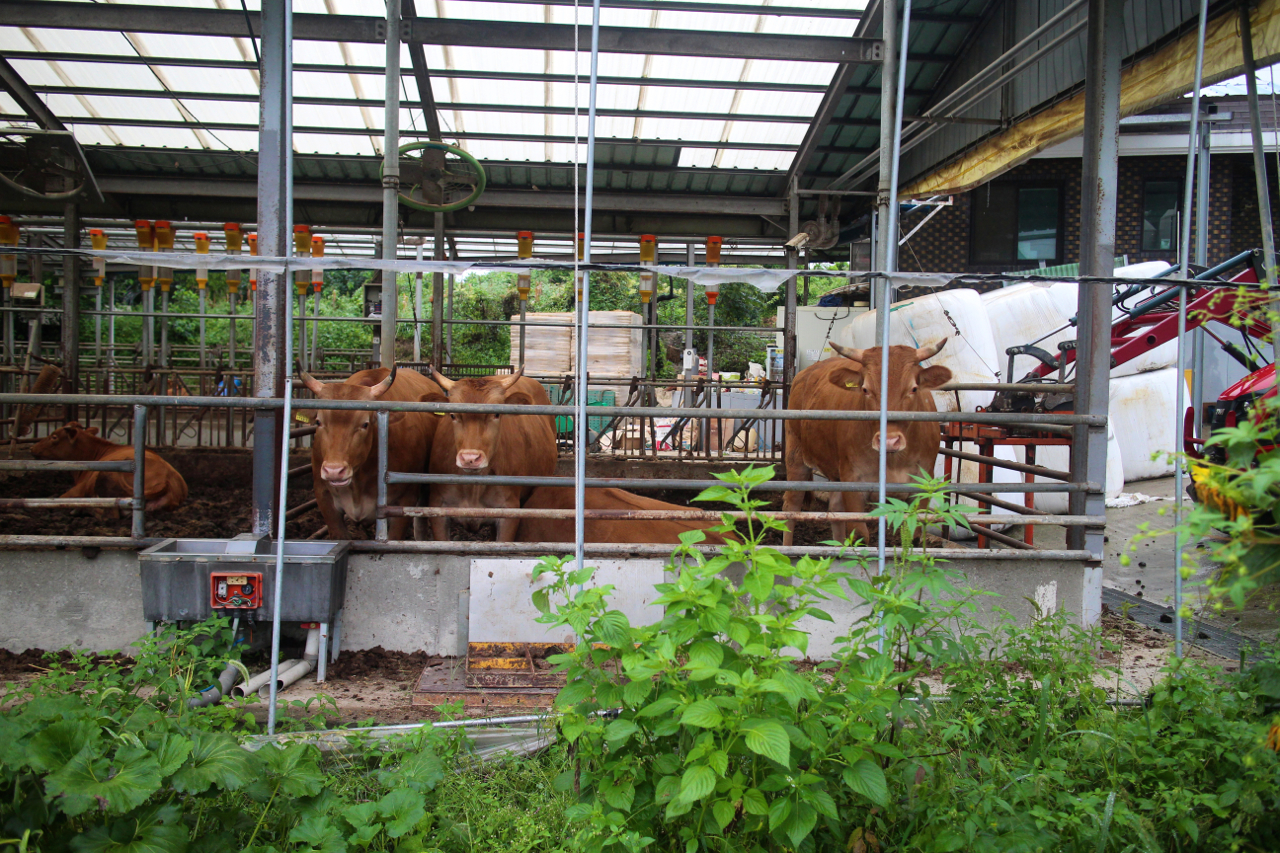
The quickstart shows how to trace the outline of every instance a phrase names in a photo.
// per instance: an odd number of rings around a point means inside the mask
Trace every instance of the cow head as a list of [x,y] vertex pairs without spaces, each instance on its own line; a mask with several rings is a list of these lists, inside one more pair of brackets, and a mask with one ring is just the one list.
[[[498,440],[502,414],[449,413],[456,449],[455,465],[464,473],[481,473],[489,467]],[[447,396],[432,392],[419,398],[424,402],[531,405],[533,401],[527,393],[513,390],[524,372],[522,366],[511,375],[451,380],[433,370],[432,377],[446,392]]]
[[[920,363],[936,355],[948,341],[944,338],[936,344],[915,349],[905,346],[894,346],[889,349],[888,389],[880,389],[882,367],[881,348],[857,349],[831,344],[834,350],[849,361],[829,373],[829,382],[860,397],[854,407],[860,410],[878,410],[883,396],[888,411],[916,411],[933,409],[924,402],[928,393],[950,381],[953,377],[950,368],[940,365],[923,368]],[[890,420],[887,425],[887,435],[884,440],[886,453],[898,453],[908,449],[903,423]],[[878,428],[872,440],[872,449],[879,451],[881,436]]]
[[77,422],[70,422],[63,427],[57,430],[34,445],[31,450],[33,456],[40,459],[76,459],[78,453],[86,452],[89,442],[84,439],[88,436],[98,436],[98,427],[85,427]]
[[[341,488],[350,485],[356,469],[368,460],[375,446],[376,424],[374,412],[351,410],[316,410],[317,431],[313,443],[313,455],[318,455],[321,461],[319,475],[330,487]],[[390,389],[395,379],[394,367],[380,380],[370,377],[371,384],[323,383],[305,372],[300,373],[303,383],[318,399],[368,402],[377,400]],[[403,413],[391,413],[391,422],[403,417]]]

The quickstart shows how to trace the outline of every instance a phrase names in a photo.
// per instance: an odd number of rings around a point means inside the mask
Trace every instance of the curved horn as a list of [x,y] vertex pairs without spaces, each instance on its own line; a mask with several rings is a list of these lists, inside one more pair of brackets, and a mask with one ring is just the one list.
[[865,350],[858,349],[850,347],[845,347],[832,341],[828,342],[834,351],[845,358],[858,362],[863,362],[865,359]]
[[454,380],[451,380],[444,376],[432,367],[431,370],[431,374],[434,381],[447,393],[453,388],[456,383]]
[[522,363],[510,376],[500,380],[498,384],[503,390],[507,390],[514,386],[523,375],[524,366]]
[[390,389],[394,383],[396,376],[396,364],[393,362],[388,375],[385,379],[371,387],[371,394],[372,398],[376,399]]
[[915,360],[918,362],[931,358],[941,351],[949,339],[948,337],[944,337],[935,344],[918,348],[915,353]]
[[300,371],[300,377],[304,385],[315,394],[320,396],[326,384],[318,380],[305,371]]

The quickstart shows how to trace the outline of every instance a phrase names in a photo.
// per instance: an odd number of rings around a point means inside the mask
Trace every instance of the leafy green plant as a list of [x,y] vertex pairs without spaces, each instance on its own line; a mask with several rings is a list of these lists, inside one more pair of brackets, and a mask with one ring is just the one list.
[[[608,607],[609,586],[589,587],[592,569],[575,570],[565,560],[546,558],[536,574],[551,574],[551,584],[534,595],[544,623],[572,629],[580,641],[573,651],[555,659],[569,680],[557,699],[562,734],[576,749],[580,765],[560,782],[577,790],[582,800],[569,814],[582,822],[577,842],[584,850],[697,849],[812,849],[847,840],[854,818],[889,805],[891,784],[885,772],[904,758],[894,741],[896,727],[906,716],[913,672],[896,666],[892,654],[879,649],[924,641],[924,620],[906,616],[906,610],[930,611],[919,595],[946,593],[931,558],[907,551],[907,564],[922,559],[921,572],[900,571],[873,578],[855,553],[840,562],[857,567],[862,578],[844,571],[831,559],[802,558],[795,562],[761,543],[783,524],[759,511],[765,502],[752,498],[749,490],[774,476],[771,467],[715,475],[726,484],[705,490],[697,499],[727,502],[746,515],[736,528],[727,515],[721,530],[737,534],[710,559],[691,547],[703,537],[700,531],[686,533],[668,569],[676,578],[657,587],[666,618],[649,626],[632,626],[624,613]],[[870,604],[870,611],[833,662],[818,669],[804,664],[810,620],[832,621],[822,602],[847,598],[850,588]],[[931,496],[927,495],[902,509],[914,516]],[[891,638],[886,647],[875,626],[884,626]]]

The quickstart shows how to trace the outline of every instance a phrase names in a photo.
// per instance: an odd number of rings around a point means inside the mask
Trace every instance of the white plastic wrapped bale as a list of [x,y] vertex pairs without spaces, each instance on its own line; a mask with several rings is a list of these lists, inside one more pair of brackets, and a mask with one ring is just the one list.
[[[526,333],[525,362],[526,372],[533,375],[564,375],[572,372],[573,354],[573,329],[568,326],[528,326]],[[542,323],[572,323],[574,314],[561,312],[537,312],[527,314],[526,321]],[[519,358],[519,328],[512,328],[510,362],[515,367]]]
[[[890,312],[890,344],[918,348],[948,337],[948,342],[938,355],[924,362],[925,366],[944,365],[952,370],[954,382],[979,383],[996,383],[1000,364],[986,310],[978,293],[970,289],[956,289],[939,292],[894,304]],[[939,392],[934,391],[938,411],[972,411],[990,404],[994,392],[981,391]],[[880,344],[875,335],[876,311],[857,315],[841,334],[841,344],[858,348],[870,348]]]
[[1176,366],[1161,370],[1111,379],[1109,399],[1109,422],[1114,425],[1124,462],[1124,480],[1128,482],[1167,476],[1175,472],[1174,464],[1164,454],[1178,450],[1178,434],[1175,416],[1178,373]]
[[[1111,371],[1112,377],[1128,376],[1164,368],[1176,363],[1178,345],[1174,340],[1148,351],[1118,366]],[[1076,316],[1078,309],[1078,282],[1053,282],[1049,289],[1050,295],[1065,319]],[[1121,267],[1115,270],[1115,277],[1150,278],[1170,268],[1171,264],[1161,261],[1153,261]],[[1118,320],[1126,315],[1119,307],[1113,309],[1113,320]],[[1130,305],[1136,304],[1137,300],[1131,300]],[[1071,327],[1074,335],[1076,327]]]
[[1003,381],[1016,382],[1025,376],[1041,362],[1028,354],[1015,357],[1013,374],[1004,376],[1008,371],[1008,348],[1032,344],[1057,357],[1059,343],[1075,339],[1078,331],[1068,321],[1075,314],[1064,315],[1059,301],[1053,294],[1054,282],[1033,282],[1019,284],[982,294],[981,299],[987,311]]
[[[1107,456],[1105,494],[1108,500],[1116,498],[1123,492],[1126,479],[1125,475],[1124,454],[1113,427],[1109,423],[1107,434]],[[1070,471],[1070,448],[1059,445],[1037,446],[1035,458],[1035,465],[1058,471]],[[1068,512],[1068,493],[1037,493],[1035,497],[1035,507],[1038,512],[1064,514]],[[1016,452],[1016,461],[1025,462],[1025,448],[1017,447]],[[1047,483],[1057,483],[1062,481],[1037,476],[1036,482]],[[1020,495],[1017,502],[1022,503],[1024,498]]]

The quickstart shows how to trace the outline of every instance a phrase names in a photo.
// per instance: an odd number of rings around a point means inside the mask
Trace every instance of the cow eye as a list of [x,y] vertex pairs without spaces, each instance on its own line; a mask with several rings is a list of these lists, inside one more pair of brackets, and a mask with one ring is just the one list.
[[320,419],[316,419],[315,424],[315,425],[318,429],[323,427],[323,423]]
[[497,413],[493,413],[492,416],[493,419],[496,420],[501,416]]
[[370,426],[370,421],[366,421],[361,424],[361,429],[365,429],[367,430]]
[[457,418],[456,414],[450,412],[449,416],[452,421],[456,421],[458,419]]

